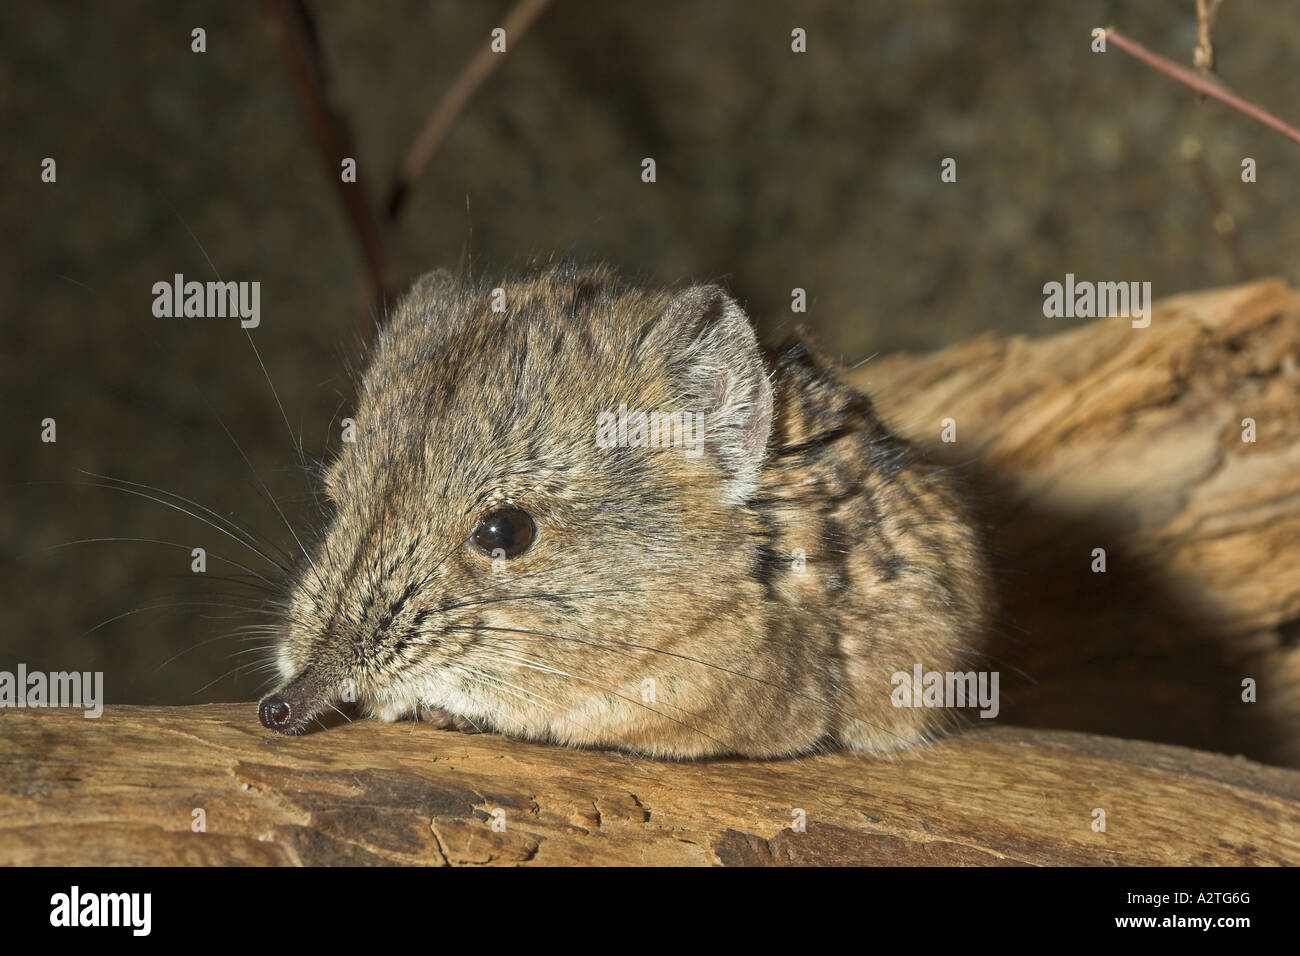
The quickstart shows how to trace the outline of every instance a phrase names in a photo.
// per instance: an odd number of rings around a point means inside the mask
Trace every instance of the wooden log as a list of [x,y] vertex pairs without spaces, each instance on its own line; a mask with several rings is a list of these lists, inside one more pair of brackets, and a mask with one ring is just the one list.
[[[1173,747],[1053,731],[981,728],[890,760],[846,752],[786,761],[653,762],[618,753],[568,750],[490,735],[464,735],[423,725],[360,721],[294,738],[273,737],[259,727],[252,703],[178,707],[111,707],[96,721],[68,711],[14,711],[0,717],[0,864],[780,864],[1300,864],[1300,772]],[[1093,831],[1095,809],[1105,810],[1106,832]],[[806,832],[794,829],[796,809],[806,812]],[[195,810],[202,810],[206,832],[194,832]]]
[[[1300,864],[1300,771],[1125,737],[1184,743],[1282,764],[1300,761],[1300,296],[1281,282],[1268,281],[1165,300],[1144,330],[1112,318],[1041,340],[984,338],[927,356],[879,359],[853,373],[897,428],[968,473],[990,529],[1005,610],[991,659],[1002,673],[1003,713],[997,722],[890,759],[846,753],[770,762],[729,760],[661,764],[618,753],[566,750],[493,736],[465,736],[423,725],[356,722],[298,738],[276,738],[259,727],[252,703],[175,708],[109,707],[98,721],[68,711],[0,710],[0,863],[780,864],[784,863],[1165,864]],[[958,442],[938,441],[943,418],[956,422]],[[1242,700],[1247,677],[1258,683],[1258,703]],[[1092,571],[1096,547],[1106,551],[1106,572]],[[1241,441],[1245,418],[1255,421],[1256,441]]]
[[[1004,722],[1170,742],[1300,767],[1300,295],[1280,281],[1266,280],[1220,290],[1182,295],[1157,303],[1149,328],[1136,328],[1125,318],[1099,320],[1045,339],[983,337],[924,357],[895,356],[870,362],[854,373],[888,420],[938,458],[965,467],[987,515],[1006,616],[997,635],[992,664],[1001,672]],[[940,442],[940,422],[955,420],[958,442]],[[1242,682],[1256,681],[1258,702],[1244,703]],[[1105,549],[1106,571],[1092,571],[1095,548]],[[1245,419],[1254,421],[1255,442],[1242,441]]]

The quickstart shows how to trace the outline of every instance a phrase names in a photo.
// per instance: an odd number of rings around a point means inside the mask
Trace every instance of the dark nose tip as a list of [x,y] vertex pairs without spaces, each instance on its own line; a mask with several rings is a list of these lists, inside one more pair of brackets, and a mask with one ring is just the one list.
[[274,694],[261,701],[259,708],[259,716],[262,723],[267,728],[281,732],[291,726],[294,721],[293,706],[279,694]]
[[318,710],[329,703],[329,692],[317,677],[313,668],[307,667],[284,687],[262,699],[258,708],[259,719],[264,726],[278,733],[291,735],[301,733]]

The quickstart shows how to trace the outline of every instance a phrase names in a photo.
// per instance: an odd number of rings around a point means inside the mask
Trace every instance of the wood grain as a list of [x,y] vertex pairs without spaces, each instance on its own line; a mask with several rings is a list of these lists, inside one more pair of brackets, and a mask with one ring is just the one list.
[[[886,419],[937,457],[966,471],[987,518],[1005,612],[992,656],[1002,675],[1003,719],[1012,723],[1165,741],[1300,767],[1300,296],[1281,281],[1268,280],[1176,297],[1157,303],[1149,328],[1137,329],[1125,318],[1098,320],[1040,340],[986,337],[922,357],[895,356],[870,362],[855,372],[855,381],[872,394]],[[958,442],[940,442],[940,421],[955,419]],[[1244,678],[1258,682],[1257,703],[1242,701]],[[1094,548],[1106,549],[1107,572],[1091,571]],[[1246,417],[1256,422],[1256,442],[1241,440]]]
[[[773,865],[788,864],[1300,864],[1300,772],[1172,747],[1060,732],[980,728],[894,760],[840,753],[790,761],[649,762],[618,753],[567,750],[490,735],[465,735],[418,724],[351,723],[295,738],[274,737],[259,726],[252,703],[174,708],[110,707],[98,721],[65,711],[8,711],[0,721],[0,864],[419,864],[440,865],[683,864]],[[1106,833],[1092,831],[1094,807],[1106,811]],[[791,829],[794,809],[807,811],[806,833]],[[206,814],[206,832],[191,831],[195,808]],[[492,831],[492,812],[504,810],[505,832]]]

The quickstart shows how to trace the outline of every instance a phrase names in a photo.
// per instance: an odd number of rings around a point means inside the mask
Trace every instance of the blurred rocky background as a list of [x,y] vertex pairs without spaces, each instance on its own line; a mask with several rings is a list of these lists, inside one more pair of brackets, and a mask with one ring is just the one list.
[[[849,363],[886,351],[932,349],[983,333],[1043,335],[1075,320],[1043,318],[1041,285],[1070,271],[1083,278],[1152,281],[1156,296],[1268,274],[1300,281],[1299,146],[1123,55],[1090,52],[1090,29],[1110,22],[1158,52],[1190,66],[1196,34],[1193,0],[810,2],[613,3],[553,0],[463,109],[382,239],[391,291],[435,265],[486,272],[557,253],[609,260],[643,281],[725,280],[774,342],[802,320]],[[191,545],[262,568],[257,559],[199,522],[139,497],[93,487],[86,471],[167,488],[253,525],[291,551],[294,544],[219,423],[226,424],[294,522],[311,523],[310,487],[249,341],[234,320],[155,319],[150,287],[173,276],[261,281],[262,324],[252,334],[308,457],[325,457],[338,437],[330,423],[351,398],[346,365],[358,357],[368,271],[284,55],[270,4],[9,2],[0,8],[3,337],[4,510],[0,516],[0,669],[105,670],[109,701],[174,703],[253,698],[262,686],[257,643],[227,636],[262,593],[216,578],[232,569],[211,558],[205,578],[189,573]],[[334,101],[351,126],[361,178],[381,223],[383,200],[414,134],[511,8],[509,0],[311,4]],[[1281,0],[1226,0],[1215,33],[1218,76],[1231,87],[1294,122],[1299,118],[1300,8]],[[119,542],[54,547],[88,537],[154,538],[184,547]],[[807,289],[807,315],[791,315],[791,288]],[[40,443],[40,420],[57,419],[57,444]],[[958,160],[957,183],[940,183],[942,158]],[[57,159],[57,184],[40,182],[42,158]],[[1258,183],[1240,182],[1244,156],[1258,161]],[[791,53],[792,28],[807,30],[807,53]],[[656,158],[658,182],[641,182],[642,158]],[[193,28],[205,28],[207,53],[190,52]]]

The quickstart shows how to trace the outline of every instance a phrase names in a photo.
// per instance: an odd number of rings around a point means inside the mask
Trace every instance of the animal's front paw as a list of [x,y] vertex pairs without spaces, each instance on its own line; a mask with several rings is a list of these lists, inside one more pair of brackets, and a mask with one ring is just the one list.
[[428,707],[422,707],[417,715],[417,719],[422,722],[426,722],[441,729],[451,728],[464,733],[481,733],[483,729],[475,725],[467,718],[452,714],[442,708]]

